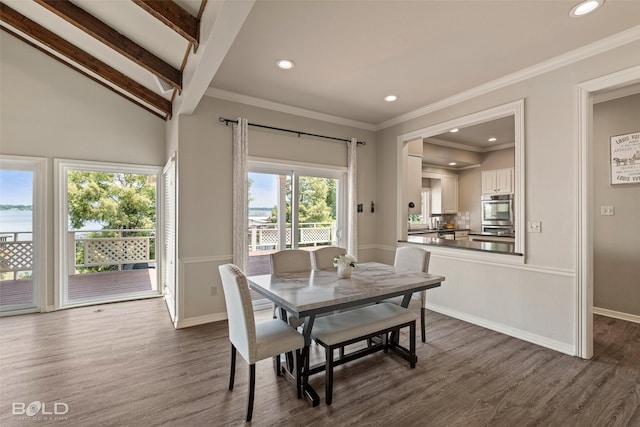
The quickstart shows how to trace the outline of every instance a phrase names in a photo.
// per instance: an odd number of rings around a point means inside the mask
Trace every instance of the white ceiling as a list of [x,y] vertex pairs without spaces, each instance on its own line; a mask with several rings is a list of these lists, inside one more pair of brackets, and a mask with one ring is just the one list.
[[[515,72],[553,58],[631,28],[640,29],[640,0],[609,0],[593,14],[573,19],[567,14],[576,0],[422,1],[327,1],[309,0],[287,1],[257,0],[211,83],[212,95],[221,94],[226,98],[248,97],[353,120],[373,126]],[[293,70],[283,71],[275,68],[275,61],[281,58],[290,58],[297,64]],[[395,103],[384,102],[383,97],[389,94],[400,96]]]
[[[7,5],[167,100],[173,99],[173,114],[192,114],[203,94],[241,101],[374,130],[456,95],[532,66],[595,43],[610,36],[628,41],[640,39],[640,0],[609,0],[594,14],[579,18],[570,18],[568,12],[578,0],[362,0],[342,1],[318,0],[175,0],[194,17],[203,5],[198,49],[194,52],[187,41],[129,0],[71,0],[78,6],[183,72],[183,88],[181,94],[163,93],[151,72],[108,47],[37,3],[24,0],[1,0]],[[297,65],[292,71],[276,69],[275,61],[281,58],[291,58]],[[113,85],[86,67],[76,66],[87,75],[109,86]],[[400,97],[394,104],[382,101],[389,93]],[[129,93],[128,97],[154,111],[153,107]],[[31,41],[43,50],[52,52],[44,43]],[[29,36],[12,29],[27,40],[32,40]],[[2,21],[3,28],[13,28]]]

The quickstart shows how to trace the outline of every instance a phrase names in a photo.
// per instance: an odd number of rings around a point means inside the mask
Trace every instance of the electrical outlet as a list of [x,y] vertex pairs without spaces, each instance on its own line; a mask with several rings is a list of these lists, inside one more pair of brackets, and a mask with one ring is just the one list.
[[528,221],[527,226],[527,231],[530,233],[541,233],[541,221]]
[[211,286],[211,296],[216,296],[217,294],[217,287],[215,286]]
[[615,212],[614,206],[601,206],[601,216],[612,216],[616,213]]

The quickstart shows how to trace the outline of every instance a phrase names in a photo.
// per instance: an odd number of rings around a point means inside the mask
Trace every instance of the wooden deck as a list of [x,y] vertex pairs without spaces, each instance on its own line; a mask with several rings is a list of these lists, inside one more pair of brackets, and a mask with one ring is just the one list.
[[[131,270],[73,275],[69,276],[69,301],[76,301],[88,299],[101,299],[113,295],[119,295],[136,292],[157,290],[156,269]],[[6,280],[0,282],[0,305],[27,304],[32,301],[32,279],[21,279],[19,280]]]
[[[90,299],[102,299],[109,296],[145,291],[157,290],[156,269],[138,269],[121,271],[73,275],[69,276],[69,301],[76,301]],[[18,280],[8,280],[0,281],[0,305],[29,304],[32,300],[32,279],[20,279]],[[247,275],[270,274],[270,254],[277,251],[273,250],[251,251],[248,260]],[[252,300],[264,299],[261,295],[251,290]],[[317,247],[301,248],[310,251],[319,248]]]

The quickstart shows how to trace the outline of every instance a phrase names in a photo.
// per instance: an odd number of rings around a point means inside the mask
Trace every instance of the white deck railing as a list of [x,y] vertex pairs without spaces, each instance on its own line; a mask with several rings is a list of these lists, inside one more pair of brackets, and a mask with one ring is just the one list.
[[[135,230],[94,230],[68,231],[68,265],[70,274],[74,273],[77,268],[114,265],[121,269],[125,264],[151,263],[156,261],[155,256],[151,256],[151,248],[155,243],[155,229],[137,229]],[[18,273],[31,271],[33,267],[33,243],[31,239],[32,232],[11,232],[0,235],[0,273],[13,273],[13,280],[17,278]],[[298,244],[303,246],[323,244],[336,244],[336,223],[299,223],[300,236]],[[277,224],[253,226],[249,230],[250,245],[249,250],[253,251],[261,249],[274,249],[278,247],[279,231]],[[116,237],[88,237],[89,233],[108,233],[116,233]],[[291,245],[291,229],[289,224],[286,233],[286,244]],[[81,250],[83,254],[82,262],[76,264],[76,254]],[[138,233],[143,232],[149,234],[145,236],[126,236],[134,232]],[[21,235],[29,235],[29,240],[20,240]]]
[[33,232],[7,232],[0,234],[0,273],[12,273],[13,280],[16,280],[19,272],[28,271],[32,271],[33,255],[33,244],[32,240],[20,240],[22,234],[31,236]]
[[[103,229],[105,230],[68,231],[69,253],[69,270],[74,272],[76,268],[114,265],[121,269],[124,264],[131,264],[155,262],[155,256],[151,256],[151,247],[155,242],[155,229]],[[86,237],[90,233],[116,233],[116,237]],[[76,254],[82,250],[83,258],[81,263],[76,262]],[[133,233],[147,233],[147,236],[126,236]]]
[[[299,227],[300,236],[298,244],[301,245],[336,244],[336,223],[300,223]],[[249,250],[253,251],[261,249],[274,249],[278,247],[279,239],[279,229],[276,224],[271,225],[262,225],[249,228],[249,238],[250,243]],[[291,245],[291,226],[287,223],[286,234],[286,245]]]

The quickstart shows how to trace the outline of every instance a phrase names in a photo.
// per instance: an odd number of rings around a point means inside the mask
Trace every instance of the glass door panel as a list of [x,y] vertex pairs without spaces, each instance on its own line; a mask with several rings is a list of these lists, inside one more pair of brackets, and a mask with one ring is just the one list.
[[249,250],[248,265],[248,275],[270,274],[270,266],[269,255],[276,251],[291,248],[291,208],[292,174],[283,173],[249,172],[249,215],[248,246]]
[[0,174],[0,301],[0,308],[5,311],[29,308],[37,307],[37,290],[33,277],[33,208],[34,202],[33,191],[34,175],[33,171],[1,169]]
[[62,306],[82,305],[124,300],[159,295],[157,264],[157,204],[159,168],[133,167],[129,168],[110,165],[87,164],[66,166],[64,175],[66,208],[64,232],[61,239],[66,240],[61,258],[66,267],[67,274],[63,278],[61,293]]
[[337,245],[338,239],[337,233],[338,201],[339,179],[333,178],[306,176],[300,176],[298,182],[298,247],[313,249],[323,246]]

